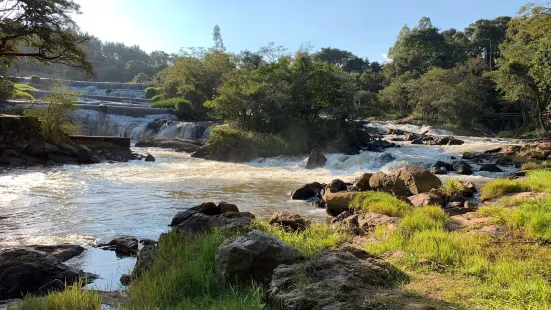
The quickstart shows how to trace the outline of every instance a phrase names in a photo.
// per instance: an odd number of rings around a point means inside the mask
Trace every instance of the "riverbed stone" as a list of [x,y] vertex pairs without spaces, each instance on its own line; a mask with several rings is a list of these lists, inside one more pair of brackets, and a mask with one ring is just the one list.
[[310,260],[293,264],[282,264],[275,269],[270,283],[264,295],[265,309],[273,310],[278,309],[293,309],[297,310],[316,309],[369,309],[377,294],[381,289],[392,285],[392,277],[400,273],[394,267],[380,259],[374,257],[363,251],[348,247],[343,249],[323,251]]
[[368,213],[363,213],[359,214],[357,220],[358,226],[367,231],[373,231],[379,226],[383,225],[387,226],[392,225],[396,225],[400,221],[400,217],[391,217],[386,215],[370,212],[366,212]]
[[146,162],[155,162],[155,160],[156,160],[154,156],[150,154],[147,154],[147,155],[144,160]]
[[131,277],[134,279],[138,278],[151,267],[157,257],[159,253],[159,248],[155,245],[145,245],[139,252],[134,269],[133,269]]
[[307,225],[307,221],[305,220],[299,215],[295,213],[280,211],[276,211],[271,217],[269,221],[269,225],[275,225],[283,227],[285,230],[292,231],[304,230]]
[[313,169],[321,167],[323,167],[327,161],[327,159],[319,150],[313,149],[311,152],[306,165],[306,169]]
[[135,256],[138,252],[138,239],[133,236],[122,236],[116,238],[105,244],[100,244],[96,247],[106,250],[111,250],[116,252],[122,256]]
[[441,206],[445,203],[444,199],[440,196],[430,192],[428,193],[422,193],[415,195],[409,196],[408,199],[409,199],[413,206],[420,207],[424,206],[433,205]]
[[219,202],[218,207],[220,209],[220,213],[221,213],[240,212],[238,208],[235,204],[233,204],[226,202]]
[[371,188],[369,184],[370,177],[374,174],[370,173],[363,173],[360,177],[355,180],[354,184],[354,188],[359,191],[366,191],[371,190]]
[[345,182],[339,179],[333,179],[326,187],[326,189],[328,189],[334,192],[346,191],[347,190],[347,186]]
[[472,175],[473,173],[471,165],[464,161],[457,161],[453,163],[453,168],[457,174],[464,175]]
[[190,208],[190,210],[197,211],[206,215],[217,215],[222,213],[220,207],[214,203],[212,202],[205,202],[207,203],[202,203],[199,205]]
[[479,170],[480,171],[497,172],[502,172],[504,171],[495,164],[493,163],[489,163],[487,164],[482,164]]
[[171,226],[177,231],[187,235],[194,235],[207,233],[216,228],[222,230],[243,230],[252,226],[252,216],[245,212],[233,212],[216,215],[206,215],[200,212],[192,210],[188,210],[178,214],[173,220],[172,224],[179,223]]
[[291,193],[291,199],[296,200],[307,200],[315,197],[319,194],[323,187],[323,185],[317,182],[312,182],[314,183],[309,183],[295,190]]
[[412,194],[410,190],[403,180],[396,175],[392,174],[386,174],[382,172],[377,172],[370,177],[369,184],[372,190],[381,191],[393,194],[396,196],[404,196],[406,197]]
[[258,230],[254,230],[246,234],[235,239],[227,241],[218,248],[216,255],[216,272],[218,276],[233,283],[250,284],[252,280],[258,283],[265,283],[270,281],[273,270],[278,266],[282,264],[291,264],[304,258],[303,255],[297,250],[274,236]]
[[[70,285],[82,278],[88,276],[84,272],[75,268],[67,266],[53,256],[45,253],[27,248],[16,248],[14,249],[6,249],[0,251],[0,300],[15,298],[20,298],[25,295],[37,293],[43,287],[57,280]],[[45,293],[43,288],[42,293]]]
[[396,176],[404,182],[404,183],[409,189],[412,194],[417,194],[429,192],[432,188],[439,188],[442,186],[442,182],[437,176],[433,174],[428,170],[421,167],[413,166],[407,166],[402,168],[396,172]]
[[338,192],[334,193],[329,191],[325,191],[323,198],[326,208],[327,213],[332,216],[336,216],[345,211],[349,210],[349,205],[354,199],[358,193],[356,192]]
[[64,262],[83,253],[85,250],[82,246],[78,245],[63,244],[59,245],[33,245],[24,247],[24,248],[50,255],[55,258],[62,262]]

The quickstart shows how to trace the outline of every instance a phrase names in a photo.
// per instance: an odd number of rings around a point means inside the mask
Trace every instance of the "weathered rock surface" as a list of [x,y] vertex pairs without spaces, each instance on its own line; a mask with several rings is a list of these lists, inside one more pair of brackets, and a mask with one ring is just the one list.
[[65,265],[59,260],[53,256],[42,252],[26,248],[14,248],[0,251],[0,300],[14,298],[20,298],[26,294],[43,293],[48,289],[55,289],[57,281],[70,285],[82,278],[88,276],[82,271]]
[[174,229],[187,235],[195,235],[210,232],[213,228],[218,228],[222,230],[231,230],[244,229],[251,226],[253,217],[252,214],[245,212],[232,212],[215,215],[206,215],[200,212],[192,210],[187,210],[177,214],[173,219],[171,225]]
[[420,207],[430,205],[434,205],[441,206],[445,203],[444,199],[440,196],[430,192],[428,193],[423,193],[411,196],[408,197],[413,206]]
[[[429,192],[432,188],[438,188],[442,186],[442,183],[440,179],[429,171],[423,168],[415,166],[406,166],[397,171],[396,174],[397,177],[402,180],[409,189],[412,194],[417,194]],[[408,196],[406,195],[399,195],[402,196]]]
[[260,283],[265,283],[270,280],[274,269],[281,264],[291,264],[303,258],[300,252],[274,236],[258,230],[254,230],[236,239],[227,241],[218,248],[216,256],[216,274],[222,278],[235,283],[249,284],[253,281]]
[[147,154],[147,155],[144,160],[146,162],[155,162],[156,160],[154,156],[150,154]]
[[358,219],[357,219],[359,227],[360,227],[366,231],[374,231],[377,226],[384,225],[395,225],[400,221],[400,217],[390,217],[382,214],[367,212],[369,213],[363,213],[358,215]]
[[292,231],[302,230],[305,229],[308,223],[299,215],[294,213],[288,212],[278,211],[273,214],[269,221],[269,225],[277,225],[282,227],[287,230]]
[[326,207],[326,212],[332,216],[336,216],[343,212],[348,210],[350,204],[354,199],[357,193],[353,192],[338,192],[334,193],[326,191],[323,197]]
[[339,179],[333,179],[326,187],[326,189],[328,189],[334,192],[346,191],[347,190],[347,186],[345,182]]
[[296,200],[307,200],[315,197],[319,195],[323,187],[323,185],[317,182],[313,182],[305,185],[295,190],[291,193],[291,199]]
[[306,169],[313,169],[321,167],[323,167],[327,161],[327,158],[318,150],[313,149],[315,150],[312,150],[307,162],[306,167]]
[[157,139],[153,140],[148,140],[140,141],[135,144],[136,147],[155,147],[172,149],[177,152],[194,153],[200,148],[200,144],[195,141],[190,140],[174,139]]
[[372,190],[381,191],[393,194],[397,196],[409,196],[412,194],[410,190],[403,180],[397,176],[393,174],[388,175],[382,172],[377,172],[370,177],[369,184]]
[[391,265],[379,259],[371,257],[367,252],[349,248],[340,250],[325,251],[309,261],[288,265],[281,265],[274,270],[274,274],[264,297],[265,309],[290,309],[294,310],[325,309],[335,310],[340,309],[355,310],[370,309],[369,304],[376,298],[377,294],[383,287],[391,285],[391,278],[395,271]]
[[149,269],[158,255],[159,251],[158,247],[154,245],[145,245],[140,251],[137,257],[136,264],[133,270],[131,275],[133,279],[139,278],[143,273]]
[[359,191],[367,191],[371,189],[369,182],[370,179],[373,174],[371,173],[363,173],[359,178],[355,180],[354,184],[354,188]]
[[492,164],[482,164],[479,170],[480,171],[497,172],[502,172],[504,171],[495,164],[491,163]]
[[116,238],[107,243],[97,245],[97,247],[105,250],[109,250],[114,251],[123,256],[135,256],[138,252],[138,238],[131,236],[122,236],[117,238]]
[[63,245],[34,245],[23,247],[26,249],[33,250],[44,254],[49,255],[57,259],[62,262],[64,262],[83,253],[85,249],[81,246],[77,245],[61,244]]
[[466,175],[472,175],[473,173],[471,165],[464,161],[458,161],[453,163],[453,168],[457,174]]

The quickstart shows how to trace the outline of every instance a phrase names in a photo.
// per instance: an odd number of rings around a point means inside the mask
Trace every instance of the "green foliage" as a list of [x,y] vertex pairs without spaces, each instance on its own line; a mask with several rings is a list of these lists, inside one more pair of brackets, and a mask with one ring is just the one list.
[[351,203],[350,205],[357,211],[378,213],[394,217],[402,217],[414,210],[412,206],[388,193],[368,191],[359,193]]
[[40,84],[41,80],[40,76],[36,75],[32,75],[30,78],[32,84]]
[[301,140],[287,140],[279,136],[269,134],[253,132],[241,131],[231,127],[225,126],[219,126],[211,129],[209,136],[206,143],[212,150],[221,147],[228,147],[232,149],[243,150],[247,150],[256,157],[268,157],[280,155],[293,155],[302,154],[307,150]]
[[166,98],[164,94],[161,94],[157,95],[151,98],[154,103],[156,102],[165,100]]
[[[131,83],[147,83],[151,82],[151,77],[150,77],[146,74],[142,72],[141,72],[132,78]],[[128,64],[127,65],[128,67]]]
[[131,309],[230,309],[260,309],[261,289],[255,286],[242,287],[229,284],[220,279],[215,272],[215,258],[218,247],[227,239],[235,236],[216,231],[200,237],[189,237],[171,231],[164,237],[159,240],[159,255],[151,267],[140,279],[133,281],[128,291],[131,299]]
[[281,227],[270,225],[264,221],[256,221],[254,226],[258,229],[264,231],[277,237],[298,250],[306,256],[311,256],[325,249],[335,248],[350,237],[349,233],[341,227],[322,223],[312,223],[306,227],[303,231],[287,231]]
[[11,98],[13,99],[28,100],[34,100],[34,97],[30,94],[26,92],[16,89],[15,90]]
[[14,84],[10,81],[6,79],[0,78],[0,101],[6,100],[12,97],[13,94],[15,90]]
[[521,166],[521,170],[534,170],[551,168],[551,160],[547,160],[543,161],[530,161],[525,163]]
[[76,102],[77,94],[72,92],[53,92],[52,94],[42,99],[46,104],[42,106],[30,108],[24,111],[25,116],[37,117],[40,121],[42,134],[49,139],[55,141],[59,141],[67,139],[67,136],[76,133],[76,127],[70,122],[71,114],[74,109],[74,105]]
[[432,230],[440,230],[444,229],[449,220],[447,215],[440,206],[424,206],[420,208],[414,208],[412,212],[403,217],[400,223],[400,227],[404,228],[411,232],[425,231]]
[[451,196],[454,194],[459,192],[465,189],[465,186],[456,178],[447,178],[443,186],[440,188],[446,195]]
[[486,206],[481,208],[480,213],[484,216],[489,216],[499,223],[505,224],[514,229],[524,229],[528,238],[546,241],[547,242],[551,241],[551,198],[546,197],[537,199],[521,200],[516,201],[513,207],[505,205],[491,206]]
[[15,83],[14,85],[15,89],[25,92],[32,91],[38,91],[38,89],[32,86],[27,84]]
[[492,180],[485,184],[481,190],[480,197],[483,201],[484,200],[500,197],[508,193],[516,193],[530,191],[551,193],[551,171],[543,170],[534,170],[527,173],[527,178],[517,179],[498,179]]
[[145,89],[145,98],[147,99],[151,99],[155,97],[156,96],[160,95],[161,91],[161,89],[159,88],[153,87],[149,87]]
[[49,294],[43,298],[41,297],[27,296],[16,306],[12,306],[8,305],[8,310],[101,310],[102,296],[96,292],[87,288],[82,288],[83,284],[81,281],[71,286],[60,292],[54,292]]
[[177,110],[176,111],[177,116],[181,118],[188,119],[193,118],[194,112],[190,101],[182,98],[172,98],[170,99],[166,99],[153,102],[149,107],[156,108],[164,108]]

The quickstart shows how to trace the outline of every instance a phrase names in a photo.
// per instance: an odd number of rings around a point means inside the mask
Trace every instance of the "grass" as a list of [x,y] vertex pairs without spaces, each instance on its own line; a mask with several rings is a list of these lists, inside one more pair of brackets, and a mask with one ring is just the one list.
[[298,250],[306,256],[311,256],[325,249],[330,249],[336,247],[350,237],[349,233],[340,227],[323,223],[313,223],[306,227],[306,229],[302,231],[292,232],[285,231],[282,227],[269,225],[267,222],[261,221],[257,221],[255,224],[256,228],[270,234],[274,235]]
[[66,288],[64,291],[49,294],[45,298],[39,297],[28,296],[23,299],[23,301],[16,306],[8,306],[7,310],[99,310],[101,307],[102,298],[100,294],[86,288],[81,288],[84,284],[80,282]]
[[454,178],[448,178],[445,183],[440,189],[448,196],[453,196],[454,194],[459,192],[465,189],[465,187],[458,179]]
[[149,87],[144,90],[145,94],[145,98],[147,99],[151,99],[156,96],[160,94],[162,89],[153,87]]
[[547,242],[551,242],[551,197],[529,200],[522,200],[516,201],[516,206],[512,207],[505,207],[501,205],[497,206],[490,206],[482,207],[479,212],[484,216],[492,217],[494,221],[501,224],[505,224],[512,229],[522,229],[525,233],[526,237]]
[[543,161],[530,161],[525,163],[521,166],[521,170],[534,170],[551,168],[551,160],[547,160]]
[[369,191],[365,192],[359,193],[350,204],[355,210],[365,212],[372,212],[394,217],[401,217],[409,213],[413,210],[413,207],[407,203],[387,193]]
[[25,92],[30,91],[37,91],[39,90],[30,85],[26,84],[19,83],[15,83],[14,85],[15,89]]
[[403,217],[399,225],[401,227],[408,230],[410,232],[415,232],[429,230],[440,230],[444,229],[446,225],[449,221],[449,217],[447,215],[440,206],[425,206],[420,208],[416,208],[409,214]]
[[166,237],[161,239],[159,246],[160,251],[159,256],[148,271],[140,279],[133,282],[128,291],[131,299],[131,309],[249,309],[260,309],[261,290],[255,286],[233,286],[217,277],[215,273],[215,257],[217,249],[226,239],[238,236],[215,231],[204,236],[192,238],[183,236],[171,231]]
[[170,98],[172,99],[167,99],[161,100],[154,102],[149,106],[152,108],[163,108],[176,109],[176,107],[177,103],[185,99],[175,98]]
[[489,181],[481,190],[481,194],[480,198],[483,200],[489,200],[487,199],[497,198],[509,193],[515,193],[531,191],[534,192],[542,192],[551,193],[551,171],[543,170],[535,170],[527,172],[527,177],[519,179],[497,179]]

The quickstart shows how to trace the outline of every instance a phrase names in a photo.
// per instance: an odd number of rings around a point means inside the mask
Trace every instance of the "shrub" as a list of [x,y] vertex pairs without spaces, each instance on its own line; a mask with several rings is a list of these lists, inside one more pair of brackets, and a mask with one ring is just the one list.
[[176,115],[181,118],[189,119],[193,117],[194,113],[193,109],[191,105],[190,101],[182,98],[170,98],[172,99],[167,99],[154,102],[149,107],[156,108],[165,108],[172,109],[176,110]]
[[157,95],[151,98],[152,100],[152,102],[156,102],[167,99],[164,97],[166,96],[162,94],[158,94],[160,95]]
[[407,203],[387,193],[370,191],[359,193],[352,202],[351,205],[355,209],[359,211],[377,213],[395,217],[401,217],[409,213],[413,210],[413,207]]
[[160,94],[161,90],[160,88],[149,87],[145,89],[145,98],[147,99],[151,99],[156,96]]
[[14,99],[29,100],[34,100],[35,98],[30,94],[26,92],[16,89],[12,95],[13,100]]
[[448,178],[445,183],[441,188],[441,189],[446,195],[450,196],[465,189],[465,187],[458,179],[454,178]]
[[32,84],[40,84],[41,80],[41,78],[37,75],[32,75],[30,78]]
[[58,141],[65,140],[69,134],[75,134],[76,128],[70,121],[72,112],[76,101],[77,94],[72,92],[54,92],[42,100],[47,101],[45,106],[30,108],[24,111],[24,115],[36,117],[40,120],[42,134],[53,141]]
[[322,250],[327,249],[335,248],[349,237],[348,232],[340,227],[323,223],[311,223],[304,231],[289,232],[278,226],[273,226],[263,221],[257,221],[255,224],[256,228],[270,234],[274,235],[285,242],[294,247],[307,256],[310,256]]
[[12,97],[13,94],[15,90],[14,85],[11,81],[1,78],[0,79],[0,100],[6,100]]

